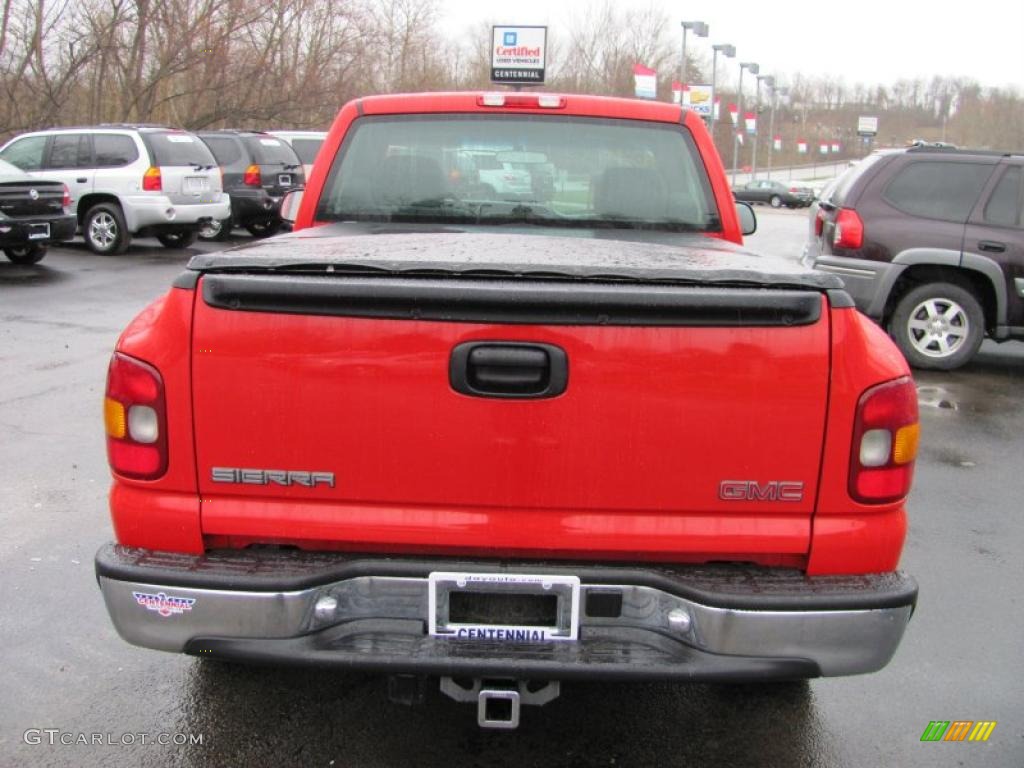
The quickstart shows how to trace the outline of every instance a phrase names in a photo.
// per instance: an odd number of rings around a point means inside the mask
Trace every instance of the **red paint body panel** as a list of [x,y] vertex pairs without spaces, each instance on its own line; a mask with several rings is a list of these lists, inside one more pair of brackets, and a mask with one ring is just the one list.
[[398,94],[364,98],[346,104],[339,113],[326,137],[307,185],[293,229],[297,230],[316,225],[314,215],[330,166],[326,158],[335,159],[351,123],[363,115],[462,113],[500,113],[574,116],[627,119],[677,124],[681,123],[690,131],[707,170],[722,223],[722,232],[708,236],[742,244],[742,236],[734,201],[718,153],[702,120],[689,110],[683,111],[679,106],[653,101],[578,95],[565,95],[566,107],[559,109],[535,109],[487,107],[478,104],[479,92]]
[[830,403],[820,486],[808,570],[812,574],[891,571],[896,567],[902,550],[907,524],[903,500],[888,504],[868,505],[856,503],[849,495],[848,478],[857,402],[863,392],[878,383],[909,375],[909,367],[889,337],[874,323],[854,309],[832,310],[832,397]]
[[118,542],[127,546],[174,552],[200,553],[204,552],[204,541],[199,527],[200,511],[200,502],[195,493],[178,493],[149,488],[134,487],[122,480],[116,480],[111,488],[110,503],[114,531]]
[[[557,551],[585,557],[598,550],[636,557],[648,553],[703,554],[714,560],[735,552],[805,553],[808,545],[827,400],[828,311],[815,325],[783,328],[540,327],[283,315],[222,310],[196,304],[194,392],[200,484],[204,533],[311,540],[385,542],[399,545]],[[451,348],[468,340],[532,341],[559,345],[570,358],[569,389],[556,399],[523,401],[470,397],[452,391],[447,376]],[[336,472],[335,488],[223,485],[208,480],[213,466]],[[806,485],[803,502],[720,500],[722,480],[793,481]],[[263,501],[318,502],[276,507],[278,515],[259,514]]]

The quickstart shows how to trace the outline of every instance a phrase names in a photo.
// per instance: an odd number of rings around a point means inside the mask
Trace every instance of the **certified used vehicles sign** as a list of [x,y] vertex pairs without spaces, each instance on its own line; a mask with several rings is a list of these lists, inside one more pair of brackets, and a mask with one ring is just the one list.
[[543,84],[545,79],[546,33],[547,26],[493,26],[492,31],[492,45],[491,80],[496,83],[519,84]]

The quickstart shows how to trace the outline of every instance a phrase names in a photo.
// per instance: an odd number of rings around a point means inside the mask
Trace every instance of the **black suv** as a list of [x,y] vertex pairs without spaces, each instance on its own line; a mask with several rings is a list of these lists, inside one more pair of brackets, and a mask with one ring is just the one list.
[[1024,155],[928,146],[877,152],[847,171],[820,202],[804,257],[805,264],[841,276],[860,310],[883,325],[914,367],[949,370],[964,365],[974,356],[986,334],[995,340],[1024,339]]
[[280,202],[290,189],[304,186],[305,181],[302,164],[292,147],[283,139],[259,131],[218,130],[196,133],[209,147],[221,169],[224,187],[231,200],[231,219],[210,222],[199,229],[199,236],[204,239],[225,239],[234,225],[244,227],[255,237],[265,237],[276,233],[283,225],[279,215]]

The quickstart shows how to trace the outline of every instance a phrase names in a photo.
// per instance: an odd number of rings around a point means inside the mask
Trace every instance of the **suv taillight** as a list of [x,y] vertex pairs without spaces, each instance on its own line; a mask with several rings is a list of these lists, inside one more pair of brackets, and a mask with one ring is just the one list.
[[875,386],[865,391],[858,402],[852,445],[849,490],[852,498],[861,503],[885,503],[899,500],[909,493],[919,441],[918,407],[916,389],[910,376]]
[[64,214],[69,214],[72,203],[69,187],[65,184],[63,186],[63,191],[62,206]]
[[137,479],[152,480],[164,475],[167,467],[167,435],[165,397],[162,379],[157,369],[144,362],[120,353],[115,353],[110,361],[104,405],[104,418],[107,440],[108,460],[113,471],[120,475]]
[[262,185],[260,168],[257,164],[252,164],[246,168],[243,178],[243,184],[247,186],[253,186],[258,187]]
[[814,230],[816,237],[821,237],[824,226],[824,222],[827,216],[827,214],[824,207],[819,207],[815,215]]
[[856,210],[843,208],[838,211],[833,237],[833,246],[838,248],[857,249],[863,247],[864,235],[864,225]]
[[161,171],[159,167],[152,166],[143,174],[142,188],[146,191],[162,191],[162,182]]

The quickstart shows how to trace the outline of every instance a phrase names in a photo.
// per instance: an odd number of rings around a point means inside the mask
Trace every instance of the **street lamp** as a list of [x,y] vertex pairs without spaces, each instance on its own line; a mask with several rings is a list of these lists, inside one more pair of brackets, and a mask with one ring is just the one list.
[[[682,46],[680,67],[679,80],[681,87],[685,87],[687,71],[686,48],[687,31],[692,30],[695,35],[699,37],[707,37],[709,32],[709,27],[706,23],[699,21],[681,22],[682,32]],[[682,90],[680,93],[680,105],[682,105]]]
[[714,107],[714,101],[717,96],[716,83],[717,54],[721,53],[725,56],[730,58],[735,57],[736,53],[735,46],[728,44],[715,44],[711,46],[713,50],[712,87],[712,101],[711,124],[711,129],[712,139],[714,136],[714,129],[716,121],[716,115]]
[[[760,86],[763,81],[770,88],[774,87],[775,79],[772,75],[756,75],[755,102],[755,131],[753,143],[752,160],[752,179],[756,181],[758,146],[760,133],[758,124],[760,120],[759,116],[760,108]],[[770,126],[769,133],[769,141],[772,140],[771,132],[772,128]]]
[[740,136],[743,129],[743,99],[742,82],[744,69],[750,71],[752,75],[757,75],[759,71],[759,65],[751,62],[740,62],[740,69],[738,91],[738,100],[737,131],[734,136],[733,146],[732,181],[732,186],[735,188]]
[[771,180],[772,163],[774,151],[774,121],[777,98],[780,95],[785,96],[788,92],[788,88],[771,84],[771,104],[769,133],[770,139],[773,143],[769,152],[767,170],[767,179]]

